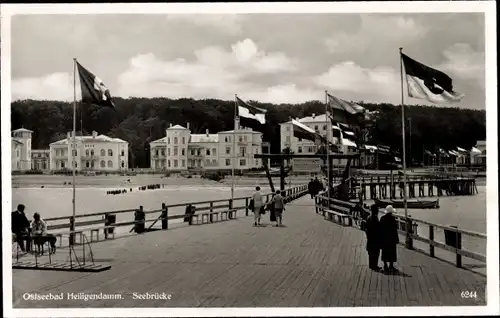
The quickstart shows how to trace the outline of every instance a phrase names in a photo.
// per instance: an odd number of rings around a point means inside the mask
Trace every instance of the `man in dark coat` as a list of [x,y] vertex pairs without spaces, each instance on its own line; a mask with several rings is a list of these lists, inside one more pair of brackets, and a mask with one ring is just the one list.
[[386,208],[386,213],[380,220],[381,229],[382,233],[382,259],[384,263],[384,271],[396,271],[394,264],[397,260],[397,245],[399,242],[399,237],[397,227],[397,221],[393,214],[395,210],[390,204]]
[[380,255],[381,241],[381,234],[380,223],[378,217],[378,208],[375,204],[371,206],[371,214],[368,218],[366,222],[365,229],[367,238],[367,242],[366,249],[368,253],[369,261],[369,268],[377,271],[381,269],[378,265],[378,260]]
[[308,184],[308,192],[310,195],[312,200],[314,197],[314,181],[312,178]]
[[[12,232],[15,236],[15,239],[23,253],[27,251],[30,252],[31,248],[31,240],[29,234],[30,223],[27,218],[24,212],[25,208],[24,204],[19,204],[16,211],[11,212],[11,228]],[[26,249],[24,245],[24,241],[28,242],[26,243]]]

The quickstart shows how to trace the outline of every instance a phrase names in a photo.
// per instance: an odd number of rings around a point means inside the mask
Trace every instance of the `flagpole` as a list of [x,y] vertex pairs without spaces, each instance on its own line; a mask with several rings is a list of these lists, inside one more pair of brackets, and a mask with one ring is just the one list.
[[399,48],[400,52],[400,63],[401,85],[401,110],[402,132],[403,154],[402,162],[403,166],[403,192],[404,212],[406,224],[405,228],[406,232],[406,247],[411,248],[410,244],[409,231],[408,213],[407,206],[406,177],[406,151],[405,128],[404,102],[403,79],[403,60],[401,55],[403,48]]
[[234,188],[235,182],[234,178],[235,178],[234,174],[235,170],[236,150],[236,139],[237,119],[237,94],[235,94],[235,99],[234,116],[234,120],[233,141],[233,147],[231,165],[232,163],[232,174],[231,195],[231,200],[235,199],[234,198]]
[[329,153],[330,151],[329,147],[330,137],[330,133],[329,126],[330,128],[329,121],[331,125],[331,121],[328,115],[328,94],[326,89],[325,91],[325,116],[327,121],[326,142],[326,148],[327,168],[327,190],[328,202],[330,202],[330,192],[331,194],[330,187],[331,189],[330,180],[330,172],[331,174],[330,159]]
[[71,151],[72,163],[71,161],[72,168],[72,172],[73,182],[72,180],[73,191],[72,208],[73,222],[75,221],[76,213],[76,188],[75,183],[76,179],[75,160],[74,150],[76,149],[76,65],[77,61],[75,57],[74,60],[74,90],[73,113],[73,130],[72,147]]

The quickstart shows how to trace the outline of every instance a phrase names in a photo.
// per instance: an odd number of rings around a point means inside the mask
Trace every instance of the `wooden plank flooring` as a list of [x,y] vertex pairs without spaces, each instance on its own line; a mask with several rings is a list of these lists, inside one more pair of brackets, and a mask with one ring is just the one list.
[[[304,197],[290,204],[284,214],[284,228],[269,226],[269,215],[264,215],[267,226],[252,227],[253,217],[241,217],[234,221],[155,232],[93,244],[94,258],[107,261],[113,266],[110,270],[98,273],[47,272],[24,270],[13,270],[13,296],[15,308],[94,307],[235,307],[390,306],[430,306],[485,305],[486,277],[398,246],[400,275],[386,275],[368,269],[364,233],[357,229],[334,224],[315,214],[311,199]],[[22,300],[23,293],[55,294],[84,293],[120,294],[123,299],[105,300],[50,300],[44,301]],[[171,299],[134,299],[133,293],[171,293]],[[461,291],[477,291],[477,299],[461,298]]]

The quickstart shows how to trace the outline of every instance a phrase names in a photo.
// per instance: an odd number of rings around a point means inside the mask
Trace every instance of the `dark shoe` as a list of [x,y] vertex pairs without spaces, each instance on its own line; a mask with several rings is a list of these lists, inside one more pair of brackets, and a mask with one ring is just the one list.
[[389,267],[389,271],[393,272],[397,272],[398,270],[393,266],[391,267]]
[[389,268],[386,266],[383,267],[384,272],[389,272]]
[[257,226],[257,223],[255,221],[253,225],[256,226]]

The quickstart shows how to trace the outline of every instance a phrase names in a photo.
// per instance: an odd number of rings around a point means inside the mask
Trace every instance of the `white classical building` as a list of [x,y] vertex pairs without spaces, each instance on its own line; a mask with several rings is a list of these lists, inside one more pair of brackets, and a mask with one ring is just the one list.
[[42,171],[49,170],[50,166],[50,149],[33,149],[31,152],[31,169],[34,170],[40,170]]
[[[234,158],[234,168],[244,170],[263,167],[261,159],[254,159],[254,154],[261,154],[263,145],[267,144],[262,142],[262,133],[246,128],[240,128],[230,131],[225,131],[214,134],[210,134],[208,130],[203,134],[192,134],[188,123],[187,128],[180,125],[171,126],[166,131],[166,136],[150,143],[151,157],[151,168],[154,170],[177,171],[194,170],[231,170]],[[233,154],[233,148],[236,150]]]
[[23,128],[22,128],[12,131],[11,142],[11,171],[26,171],[31,169],[31,155],[32,137],[33,131]]
[[[104,171],[108,172],[128,170],[128,142],[117,138],[113,138],[103,135],[99,135],[94,131],[91,136],[76,136],[74,145],[71,132],[67,134],[67,138],[54,142],[50,144],[50,170],[72,170],[71,161],[77,171]],[[74,156],[73,158],[71,150],[73,150]]]

